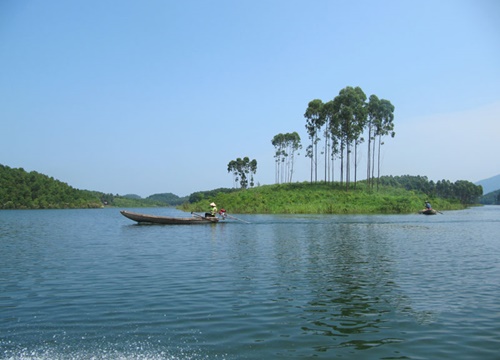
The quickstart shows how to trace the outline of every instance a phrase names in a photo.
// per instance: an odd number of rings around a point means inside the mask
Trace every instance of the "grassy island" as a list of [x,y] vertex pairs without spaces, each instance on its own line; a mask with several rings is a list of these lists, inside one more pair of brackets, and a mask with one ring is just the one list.
[[180,210],[202,212],[210,210],[208,204],[213,201],[221,208],[225,208],[229,213],[278,214],[392,214],[415,213],[422,209],[425,201],[429,200],[434,208],[440,210],[452,210],[463,209],[468,205],[455,198],[445,198],[434,195],[429,195],[422,191],[410,190],[398,186],[380,185],[378,189],[368,188],[364,182],[359,182],[347,191],[341,183],[312,183],[304,182],[261,186],[253,188],[228,192],[211,192],[209,196],[202,196],[198,201],[182,204]]

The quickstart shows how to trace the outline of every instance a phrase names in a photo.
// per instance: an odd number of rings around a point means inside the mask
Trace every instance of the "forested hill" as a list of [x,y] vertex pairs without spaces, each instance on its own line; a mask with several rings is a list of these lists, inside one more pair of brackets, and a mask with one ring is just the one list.
[[484,195],[488,194],[492,192],[495,192],[500,190],[500,174],[490,178],[479,181],[474,184],[483,186],[484,191]]
[[23,168],[14,169],[0,164],[0,209],[38,209],[61,208],[98,208],[103,206],[98,193],[85,190],[79,190],[72,187],[65,183],[34,171],[30,172],[26,172]]
[[163,206],[177,205],[170,203],[174,200],[181,201],[181,199],[172,194],[171,196],[167,196],[167,200],[157,195],[151,198],[145,199],[101,193],[96,191],[80,190],[76,189],[65,183],[48,176],[35,171],[27,172],[22,168],[12,168],[0,164],[0,209],[50,209],[73,208],[100,208],[106,205],[124,207]]

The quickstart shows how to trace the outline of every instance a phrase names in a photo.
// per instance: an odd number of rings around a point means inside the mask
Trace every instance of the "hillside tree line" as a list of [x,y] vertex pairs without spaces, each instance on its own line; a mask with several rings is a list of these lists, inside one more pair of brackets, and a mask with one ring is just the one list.
[[463,180],[459,180],[453,183],[448,180],[441,180],[436,182],[427,180],[429,179],[425,176],[414,176],[407,175],[403,176],[382,176],[380,179],[380,184],[393,187],[401,187],[407,189],[405,190],[422,192],[431,197],[438,197],[446,199],[455,199],[465,205],[478,203],[480,198],[483,193],[483,189],[481,185],[476,185],[468,181]]

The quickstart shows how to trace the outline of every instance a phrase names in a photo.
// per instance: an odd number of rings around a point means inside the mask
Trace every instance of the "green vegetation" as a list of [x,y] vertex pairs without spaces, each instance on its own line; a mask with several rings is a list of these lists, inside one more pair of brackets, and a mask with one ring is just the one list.
[[[73,208],[99,208],[106,205],[110,206],[125,207],[168,206],[177,205],[183,202],[187,198],[181,199],[175,195],[160,199],[158,195],[154,195],[147,199],[142,199],[136,195],[130,195],[122,196],[109,194],[105,194],[100,192],[76,189],[63,182],[34,171],[28,172],[21,168],[15,169],[0,164],[0,209],[50,209]],[[174,202],[175,198],[177,198],[177,202]]]
[[[477,203],[477,194],[476,200],[472,200],[472,196],[466,196],[461,192],[465,188],[462,180],[453,184],[445,181],[439,182],[447,185],[447,192],[445,196],[442,188],[425,177],[416,176],[405,176],[401,177],[381,177],[378,191],[372,190],[370,185],[364,181],[358,182],[356,187],[347,192],[341,183],[294,183],[270,185],[244,190],[206,194],[200,193],[195,202],[183,204],[180,208],[186,211],[207,211],[209,202],[213,201],[232,213],[291,214],[375,214],[413,213],[422,209],[426,200],[430,201],[435,209],[441,210],[462,209],[469,205]],[[473,186],[468,189],[474,193],[480,192],[481,188],[468,182],[464,182]],[[465,203],[461,199],[468,199]]]
[[250,188],[254,186],[254,179],[253,175],[257,172],[257,162],[255,159],[251,160],[247,157],[242,158],[238,158],[229,162],[228,165],[227,171],[233,174],[234,180],[235,183],[239,182],[242,189],[246,189],[250,184]]
[[239,189],[233,188],[220,188],[212,190],[196,192],[191,194],[189,197],[188,202],[190,203],[194,203],[201,202],[214,197],[220,194],[231,193],[240,191]]
[[188,201],[188,197],[180,197],[172,193],[162,193],[160,194],[155,194],[147,197],[146,200],[151,201],[165,205],[176,206]]
[[486,205],[500,205],[500,190],[496,190],[498,191],[494,191],[482,196],[480,199],[480,203]]
[[171,204],[166,203],[162,201],[148,198],[144,199],[137,195],[129,194],[123,196],[117,195],[107,194],[101,193],[97,193],[103,205],[107,206],[111,206],[124,208],[139,207],[158,207],[171,206]]
[[343,214],[410,213],[418,211],[423,207],[424,201],[429,200],[437,210],[461,209],[472,204],[477,204],[483,188],[466,181],[458,181],[454,183],[444,180],[435,183],[422,176],[386,176],[380,178],[379,190],[375,191],[366,181],[360,181],[347,192],[342,183],[328,183],[324,182],[308,183],[290,183],[260,186],[249,189],[230,189],[224,188],[194,193],[187,197],[182,198],[170,193],[152,195],[145,199],[133,194],[123,196],[108,194],[92,191],[75,189],[67,184],[33,171],[29,173],[22,169],[12,169],[6,166],[0,165],[0,209],[43,209],[66,208],[96,208],[105,206],[130,207],[178,206],[185,211],[206,211],[210,202],[214,201],[232,213],[291,214],[319,213],[328,214]]
[[275,183],[285,183],[283,182],[291,183],[293,178],[295,157],[295,153],[302,148],[300,136],[296,131],[292,133],[288,133],[282,134],[282,133],[275,135],[271,142],[275,149]]
[[[385,143],[381,140],[387,136],[394,137],[394,112],[395,108],[389,100],[379,98],[375,95],[371,95],[367,102],[367,96],[360,87],[347,86],[339,91],[338,95],[332,100],[324,102],[320,99],[314,99],[309,102],[304,114],[306,121],[305,127],[311,143],[305,149],[305,156],[310,158],[310,183],[319,182],[318,171],[321,167],[319,155],[324,156],[324,182],[334,182],[335,167],[339,167],[340,172],[339,176],[341,184],[345,184],[345,190],[349,189],[352,183],[356,184],[358,177],[358,150],[366,139],[368,144],[366,176],[367,183],[372,188],[379,184],[381,169],[381,146]],[[300,137],[297,132],[276,134],[271,141],[275,149],[275,184],[292,183],[294,170],[295,154],[302,146]],[[236,161],[232,160],[228,165],[228,171],[233,173],[235,183],[240,182],[241,188],[248,188],[247,174],[256,174],[256,159],[254,167],[244,168],[244,161],[239,157]],[[253,187],[253,175],[250,180],[250,186]],[[341,164],[335,165],[337,159]],[[375,177],[375,168],[378,172]],[[245,156],[246,162],[250,160]]]
[[[351,183],[357,184],[358,160],[358,148],[366,139],[368,145],[366,177],[371,188],[375,186],[375,168],[377,167],[377,179],[380,179],[380,156],[383,137],[388,136],[394,137],[394,107],[389,100],[381,99],[372,94],[367,102],[367,96],[360,87],[347,86],[332,100],[324,102],[320,99],[314,99],[309,102],[304,115],[306,122],[306,129],[311,142],[305,149],[305,156],[310,158],[310,183],[318,182],[319,155],[324,155],[324,181],[329,182],[334,179],[335,160],[340,160],[340,183],[345,184],[345,188],[349,189]],[[272,143],[275,147],[276,171],[276,183],[291,182],[293,172],[294,152],[302,148],[299,135],[287,134],[278,134],[273,138]],[[322,149],[317,149],[322,140],[321,135],[323,139]],[[375,166],[375,154],[377,154],[377,166]],[[350,179],[353,172],[355,179]]]
[[6,166],[0,165],[0,208],[5,209],[39,209],[62,208],[95,208],[102,207],[102,203],[99,198],[98,193],[84,190],[77,190],[65,183],[59,181],[47,176],[34,171],[28,173],[23,168],[16,169],[12,169]]
[[435,183],[432,181],[428,181],[427,177],[423,176],[407,176],[385,176],[379,179],[380,184],[396,187],[401,187],[407,190],[412,190],[422,192],[428,196],[441,198],[449,200],[455,200],[464,205],[477,204],[483,192],[482,187],[465,180],[459,180],[452,184],[449,180],[441,180]]

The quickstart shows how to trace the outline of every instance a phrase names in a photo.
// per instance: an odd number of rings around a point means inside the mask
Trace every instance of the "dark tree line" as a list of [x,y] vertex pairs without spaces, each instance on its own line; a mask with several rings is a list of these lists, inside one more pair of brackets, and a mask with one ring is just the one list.
[[482,196],[480,200],[480,203],[486,205],[500,205],[500,190],[499,190],[488,193]]
[[435,182],[431,180],[430,182],[426,176],[413,176],[407,175],[403,176],[384,176],[380,178],[380,184],[396,187],[402,187],[408,190],[412,190],[422,192],[430,196],[434,196],[447,199],[457,199],[464,205],[477,203],[483,192],[482,186],[474,184],[468,181],[463,180],[459,180],[453,183],[448,180],[442,180]]

